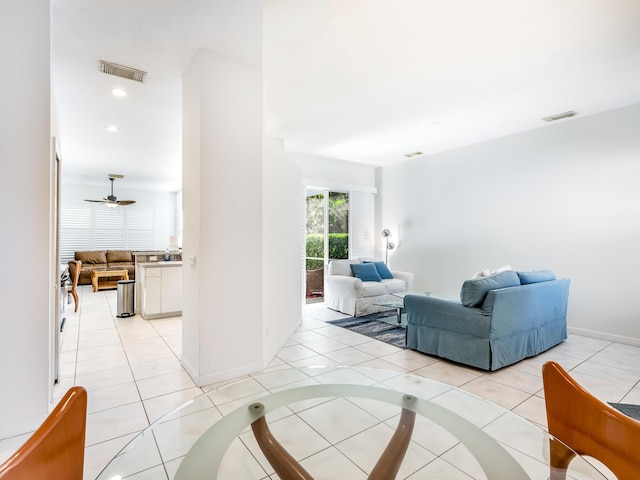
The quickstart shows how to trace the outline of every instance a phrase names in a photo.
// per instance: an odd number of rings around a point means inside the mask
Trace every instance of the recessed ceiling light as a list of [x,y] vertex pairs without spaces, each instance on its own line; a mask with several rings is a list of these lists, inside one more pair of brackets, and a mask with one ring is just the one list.
[[408,153],[403,156],[410,158],[418,156],[423,155],[423,152],[417,151],[409,153]]
[[104,128],[108,131],[113,132],[117,132],[118,130],[118,128],[116,126],[112,125],[108,125]]
[[118,88],[113,88],[111,91],[114,96],[122,97],[127,96],[127,92],[125,90]]
[[562,113],[551,115],[552,116],[543,117],[542,120],[546,122],[549,122],[566,118],[572,117],[578,114],[574,111],[568,111]]

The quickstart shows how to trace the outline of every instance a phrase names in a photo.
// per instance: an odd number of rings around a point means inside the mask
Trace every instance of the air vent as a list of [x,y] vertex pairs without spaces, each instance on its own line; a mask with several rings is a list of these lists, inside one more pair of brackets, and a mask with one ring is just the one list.
[[423,152],[417,151],[409,153],[408,153],[404,155],[405,157],[410,158],[418,156],[423,155]]
[[148,73],[137,69],[116,64],[100,60],[99,64],[99,68],[101,72],[112,75],[140,82],[144,82],[147,74]]
[[567,118],[577,115],[577,112],[573,111],[569,111],[541,118],[546,122],[549,122]]

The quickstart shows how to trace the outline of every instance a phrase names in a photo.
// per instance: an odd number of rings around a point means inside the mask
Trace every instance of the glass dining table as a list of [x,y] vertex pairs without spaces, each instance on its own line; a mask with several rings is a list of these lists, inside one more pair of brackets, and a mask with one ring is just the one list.
[[350,367],[309,367],[280,369],[254,375],[209,391],[161,417],[138,435],[108,463],[97,480],[144,479],[198,480],[203,479],[375,479],[486,479],[491,480],[550,479],[606,479],[593,465],[576,454],[566,471],[551,467],[551,456],[574,453],[539,426],[496,404],[459,388],[415,375],[379,369]]

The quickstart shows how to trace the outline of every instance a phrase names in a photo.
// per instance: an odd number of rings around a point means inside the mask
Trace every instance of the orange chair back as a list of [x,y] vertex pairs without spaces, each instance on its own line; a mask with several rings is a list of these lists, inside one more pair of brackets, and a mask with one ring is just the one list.
[[87,392],[83,387],[77,386],[71,388],[60,401],[38,429],[34,433],[10,458],[0,465],[0,480],[29,480],[53,478],[64,480],[83,480],[87,401]]
[[[543,365],[542,372],[549,433],[567,445],[576,453],[592,457],[603,463],[617,476],[618,480],[637,480],[640,476],[640,422],[629,417],[593,396],[579,384],[556,362],[548,362]],[[567,468],[573,456],[565,454],[567,450],[555,449],[551,443],[551,466],[561,469]]]
[[81,269],[82,265],[82,261],[77,260],[75,264],[75,268],[72,281],[72,286],[71,293],[74,300],[74,312],[77,312],[78,306],[78,301],[77,288]]

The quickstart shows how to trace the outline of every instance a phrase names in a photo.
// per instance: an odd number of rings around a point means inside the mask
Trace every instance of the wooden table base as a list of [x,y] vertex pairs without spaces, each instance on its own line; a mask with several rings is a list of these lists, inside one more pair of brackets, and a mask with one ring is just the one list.
[[[129,280],[128,271],[125,269],[114,269],[112,270],[96,270],[92,271],[91,278],[94,292],[105,289],[117,288],[117,282],[121,280]],[[104,278],[107,280],[100,282],[100,278]]]

